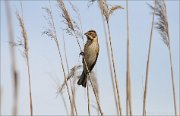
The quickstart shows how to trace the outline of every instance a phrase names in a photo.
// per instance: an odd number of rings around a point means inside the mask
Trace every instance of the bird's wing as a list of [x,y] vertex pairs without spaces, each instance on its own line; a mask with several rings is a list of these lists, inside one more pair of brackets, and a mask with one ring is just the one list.
[[91,66],[89,70],[90,71],[93,69],[96,63],[99,53],[98,51],[97,54],[97,55],[95,60]]

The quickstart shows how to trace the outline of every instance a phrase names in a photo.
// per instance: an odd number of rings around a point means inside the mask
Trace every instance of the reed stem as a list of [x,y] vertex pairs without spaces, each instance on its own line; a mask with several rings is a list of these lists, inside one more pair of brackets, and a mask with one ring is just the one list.
[[149,47],[148,52],[148,56],[146,68],[146,72],[145,87],[144,91],[143,104],[143,116],[147,115],[146,114],[146,105],[147,91],[148,84],[149,70],[150,57],[151,53],[152,39],[153,32],[154,28],[154,22],[155,10],[154,8],[153,14],[151,27],[150,38]]
[[110,29],[109,22],[110,21],[106,20],[107,22],[108,30],[109,38],[109,42],[111,53],[111,60],[113,67],[114,74],[115,84],[117,94],[118,100],[119,116],[120,115],[121,116],[122,114],[121,105],[120,98],[120,94],[118,84],[117,76],[116,75],[116,71],[114,59],[113,51],[111,38]]
[[128,14],[129,16],[128,11],[128,0],[126,0],[126,13],[127,27],[127,81],[126,79],[127,83],[126,82],[127,86],[127,95],[126,108],[127,112],[126,110],[127,116],[130,112],[130,116],[132,116],[132,110],[131,103],[132,105],[131,100],[131,85],[130,70],[130,44],[129,29],[129,18]]
[[87,92],[88,104],[88,115],[90,116],[91,115],[90,110],[90,99],[89,92],[89,88],[87,84]]
[[106,42],[106,48],[108,56],[109,70],[110,68],[111,80],[113,89],[114,97],[114,103],[115,101],[117,116],[119,114],[119,110],[118,105],[117,97],[116,93],[117,95],[115,86],[114,82],[113,73],[113,71],[112,67],[110,53],[109,46],[108,42],[109,43],[106,30],[105,24],[105,20],[103,16],[102,10],[101,9],[101,14],[103,23],[104,31]]

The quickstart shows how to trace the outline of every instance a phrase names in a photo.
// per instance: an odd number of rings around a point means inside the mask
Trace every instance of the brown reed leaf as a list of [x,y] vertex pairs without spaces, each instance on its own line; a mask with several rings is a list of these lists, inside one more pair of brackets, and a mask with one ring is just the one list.
[[[56,43],[56,47],[57,47],[60,60],[61,66],[61,68],[63,71],[64,78],[65,84],[67,88],[68,97],[70,102],[70,105],[73,106],[75,104],[73,104],[71,99],[70,90],[68,86],[66,75],[64,66],[63,61],[62,55],[60,49],[60,43],[58,41],[58,37],[57,37],[55,25],[52,13],[51,6],[51,4],[50,7],[51,8],[45,8],[46,11],[48,16],[47,18],[49,26],[49,30],[48,28],[47,31],[42,32],[47,35],[48,36],[49,36],[54,39],[55,43]],[[76,114],[77,116],[77,113],[76,106],[74,106]],[[72,106],[71,111],[72,110],[74,110]],[[71,114],[74,115],[74,114],[75,113]],[[48,3],[50,4],[50,2]]]
[[109,15],[113,14],[113,12],[119,9],[125,9],[120,5],[114,5],[116,6],[112,6],[109,11]]
[[114,6],[107,4],[106,0],[91,0],[92,3],[96,1],[98,2],[99,6],[102,11],[103,14],[107,21],[109,20],[110,14],[111,16],[114,12],[115,11],[119,9],[125,9],[120,5],[116,5]]

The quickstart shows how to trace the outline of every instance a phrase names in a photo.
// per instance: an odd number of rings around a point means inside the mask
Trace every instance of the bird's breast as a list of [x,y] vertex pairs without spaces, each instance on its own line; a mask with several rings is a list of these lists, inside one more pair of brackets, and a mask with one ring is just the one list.
[[99,46],[98,42],[94,41],[96,42],[92,42],[92,43],[88,45],[88,44],[85,45],[84,52],[84,57],[88,65],[89,64],[93,64],[95,62],[98,55],[99,50]]

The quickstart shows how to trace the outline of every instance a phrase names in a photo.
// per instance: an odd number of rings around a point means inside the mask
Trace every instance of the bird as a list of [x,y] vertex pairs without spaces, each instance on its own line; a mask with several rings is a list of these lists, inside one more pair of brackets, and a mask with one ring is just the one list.
[[[84,52],[79,53],[83,56],[82,60],[83,66],[83,71],[80,77],[80,78],[77,83],[78,85],[82,85],[85,89],[86,88],[87,80],[88,72],[89,70],[89,74],[91,72],[95,65],[99,54],[99,47],[98,38],[97,34],[95,30],[90,30],[84,34],[87,38],[86,44],[84,46]],[[88,70],[87,69],[88,67]]]

